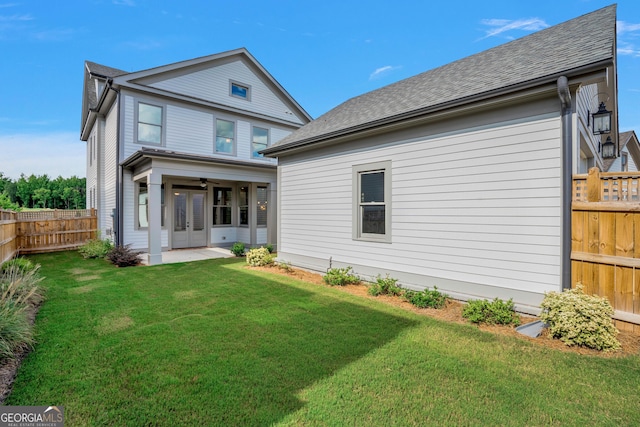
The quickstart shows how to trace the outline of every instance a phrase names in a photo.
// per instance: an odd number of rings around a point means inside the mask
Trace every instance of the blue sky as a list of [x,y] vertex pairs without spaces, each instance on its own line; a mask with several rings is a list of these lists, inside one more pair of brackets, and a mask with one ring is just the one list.
[[[79,140],[83,70],[84,59],[128,71],[136,71],[245,46],[314,118],[352,97],[609,5],[609,1],[589,0],[487,1],[365,1],[325,0],[320,2],[288,1],[102,0],[26,1],[0,0],[0,172],[16,180],[21,173],[66,177],[85,174],[85,144]],[[640,1],[620,0],[618,4],[618,61],[620,129],[640,131]]]

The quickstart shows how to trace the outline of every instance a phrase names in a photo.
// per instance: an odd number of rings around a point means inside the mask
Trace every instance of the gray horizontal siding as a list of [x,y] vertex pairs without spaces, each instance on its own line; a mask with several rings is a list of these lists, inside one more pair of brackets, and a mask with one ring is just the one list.
[[[560,276],[561,177],[560,122],[556,115],[548,115],[426,138],[420,138],[367,150],[363,149],[301,161],[280,160],[280,231],[279,250],[292,256],[310,257],[386,270],[399,270],[416,275],[537,293],[558,289]],[[392,160],[392,244],[352,241],[352,165]]]

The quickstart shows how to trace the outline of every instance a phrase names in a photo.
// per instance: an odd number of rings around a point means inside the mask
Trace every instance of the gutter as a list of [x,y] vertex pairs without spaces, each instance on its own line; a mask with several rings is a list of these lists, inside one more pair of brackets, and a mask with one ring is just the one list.
[[573,136],[572,135],[572,102],[571,95],[568,84],[568,80],[566,76],[560,76],[557,81],[558,96],[561,102],[562,138],[562,232],[561,265],[561,282],[563,290],[571,289],[571,224],[572,172]]

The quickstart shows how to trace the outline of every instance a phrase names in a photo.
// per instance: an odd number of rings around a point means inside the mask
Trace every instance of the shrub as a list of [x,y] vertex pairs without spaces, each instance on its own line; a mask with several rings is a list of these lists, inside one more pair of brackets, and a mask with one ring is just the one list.
[[326,283],[332,286],[343,286],[351,284],[356,284],[360,282],[360,279],[356,275],[352,273],[352,267],[348,267],[344,268],[332,268],[328,270],[323,279]]
[[282,270],[283,270],[288,273],[291,273],[293,270],[292,266],[290,262],[283,262],[285,261],[277,263],[277,266]]
[[237,242],[235,243],[234,243],[231,249],[231,253],[235,255],[236,257],[240,257],[244,255],[245,253],[245,244],[241,242]]
[[4,268],[0,277],[0,360],[14,357],[14,353],[19,349],[31,346],[33,342],[32,326],[27,317],[26,308],[31,304],[38,304],[42,298],[41,290],[37,285],[42,279],[38,276],[39,265],[28,264],[19,261],[10,263]]
[[615,327],[611,316],[615,312],[606,298],[593,295],[584,294],[582,284],[577,284],[575,288],[561,292],[547,292],[541,304],[542,312],[539,318],[548,325],[549,332],[554,338],[558,338],[569,346],[574,345],[583,346],[600,350],[611,350],[620,348],[620,344],[616,337],[618,331]]
[[438,291],[436,286],[434,286],[433,290],[426,289],[420,292],[416,291],[406,290],[404,296],[407,301],[419,308],[434,308],[439,309],[445,307],[448,296]]
[[401,287],[397,285],[398,279],[391,278],[388,274],[384,279],[379,274],[376,279],[376,282],[369,287],[368,292],[369,294],[374,296],[383,295],[389,295],[396,296],[401,295],[403,291]]
[[263,266],[268,265],[273,263],[273,258],[267,248],[262,247],[260,248],[252,249],[247,252],[246,257],[247,264],[251,266]]
[[269,253],[273,253],[274,248],[272,244],[268,243],[270,244],[265,245],[265,247],[268,251]]
[[0,302],[0,361],[9,358],[14,358],[15,351],[22,347],[30,347],[33,343],[32,325],[28,321],[25,311],[25,306],[16,305],[5,302]]
[[4,271],[0,278],[0,304],[8,304],[16,306],[25,306],[30,303],[35,304],[39,303],[42,299],[42,290],[38,287],[38,283],[43,280],[39,275],[39,270],[40,267],[37,263],[31,270],[26,271],[16,264]]
[[112,248],[107,255],[107,259],[114,264],[119,267],[135,266],[140,264],[142,260],[141,260],[140,256],[141,252],[132,249],[128,243],[127,245],[119,246]]
[[113,244],[111,240],[105,239],[92,239],[87,242],[82,246],[78,250],[81,255],[86,259],[91,258],[104,258],[113,248]]
[[3,263],[0,269],[0,272],[4,274],[13,268],[15,268],[23,272],[27,272],[32,270],[37,267],[28,259],[23,257],[17,257]]
[[519,316],[515,313],[514,304],[511,298],[507,302],[497,298],[491,302],[486,300],[479,300],[469,301],[462,311],[462,316],[473,323],[480,323],[510,325],[511,324],[516,326],[520,324]]

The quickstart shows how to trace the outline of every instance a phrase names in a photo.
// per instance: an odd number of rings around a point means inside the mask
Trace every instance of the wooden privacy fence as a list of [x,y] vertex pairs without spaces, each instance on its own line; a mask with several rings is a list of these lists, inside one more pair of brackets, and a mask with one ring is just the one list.
[[3,210],[0,210],[0,264],[13,257],[17,250],[16,229],[16,212]]
[[638,192],[640,179],[640,173],[602,173],[596,168],[592,168],[587,175],[575,175],[573,180],[572,223],[572,252],[571,256],[572,286],[582,282],[586,293],[604,296],[610,301],[616,311],[616,324],[619,329],[640,332],[640,201]]
[[[95,208],[85,210],[61,210],[14,212],[2,211],[0,242],[1,248],[2,261],[9,259],[17,253],[23,254],[49,252],[72,249],[79,247],[87,241],[97,236],[97,217]],[[5,220],[5,213],[8,219]]]

